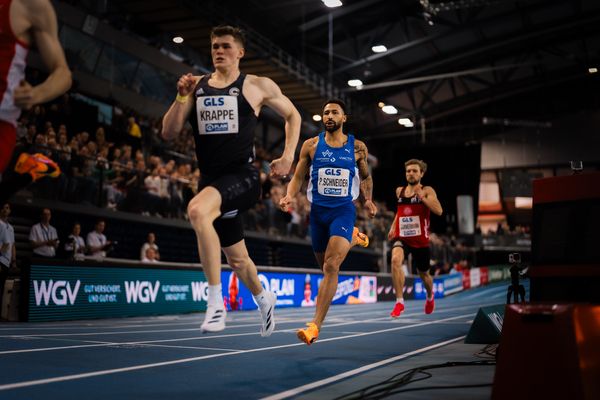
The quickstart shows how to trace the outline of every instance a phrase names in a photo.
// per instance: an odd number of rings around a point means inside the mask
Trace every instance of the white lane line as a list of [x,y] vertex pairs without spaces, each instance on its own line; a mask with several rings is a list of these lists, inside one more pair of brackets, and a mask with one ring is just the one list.
[[[116,342],[84,341],[92,344],[65,346],[59,346],[43,348],[26,349],[14,350],[0,351],[0,355],[40,352],[59,350],[65,350],[86,348],[120,346],[137,345],[148,345],[150,346],[156,343],[178,342],[182,341],[201,340],[205,340],[211,338],[231,337],[253,335],[259,335],[259,333],[243,333],[241,334],[235,334],[212,336],[191,337],[185,338],[165,339],[148,341]],[[238,351],[233,349],[217,348],[207,347],[205,348],[199,347],[199,349],[230,351]],[[40,339],[50,340],[46,338],[37,338]]]
[[[85,373],[68,375],[36,380],[26,381],[0,385],[0,391],[15,389],[26,387],[87,378],[106,375],[139,370],[159,367],[186,363],[208,359],[272,350],[301,346],[307,346],[303,343],[290,344],[243,350],[232,352],[187,358],[148,364],[143,364],[120,368],[102,370]],[[465,318],[474,314],[468,314],[431,321],[413,325],[355,334],[319,340],[314,345],[335,341],[342,340],[400,330],[427,325],[432,325],[460,318]]]
[[493,288],[484,290],[474,293],[463,296],[463,298],[461,299],[467,300],[471,300],[479,297],[486,296],[490,296],[497,293],[498,292],[506,293],[507,288],[505,287],[501,287],[499,288]]
[[87,329],[118,329],[143,327],[164,326],[196,325],[200,323],[199,320],[194,322],[166,323],[151,323],[121,324],[89,326],[89,325],[84,326],[82,325],[67,325],[59,327],[51,326],[46,327],[42,326],[38,327],[22,327],[4,328],[0,328],[0,331],[23,330],[23,331],[30,330],[64,330]]
[[[206,335],[193,337],[189,337],[169,339],[163,339],[146,341],[124,342],[109,342],[82,340],[83,342],[92,344],[66,346],[28,349],[12,350],[0,351],[0,355],[50,351],[57,350],[65,350],[81,348],[108,347],[122,345],[141,345],[157,343],[177,342],[197,340],[205,340],[219,338],[225,338],[245,336],[258,336],[259,332],[249,332],[247,333],[224,334],[218,335]],[[369,324],[386,317],[359,321],[354,321],[335,324],[330,324],[324,326],[328,328],[362,323]],[[40,335],[36,336],[28,335],[26,339],[57,340],[70,340],[60,338],[58,339],[45,337]],[[272,333],[296,332],[296,328],[286,329],[276,330]],[[230,351],[228,349],[223,350]]]
[[[101,335],[149,333],[179,332],[192,331],[200,331],[200,321],[197,322],[189,324],[197,326],[196,328],[180,329],[158,330],[129,331],[105,332],[89,332],[67,333],[41,333],[24,335],[16,334],[8,334],[0,335],[0,338],[31,337],[35,337],[44,336],[49,337],[72,336],[86,336]],[[227,321],[227,326],[231,328],[243,327],[262,326],[259,321],[260,317],[258,314],[251,319],[256,321],[259,323],[247,324],[235,324],[242,319],[235,318],[231,321]],[[282,318],[277,318],[277,323],[294,323],[303,322],[307,319],[298,317],[290,318],[280,317]],[[362,313],[343,314],[343,316],[356,316],[366,314],[371,316],[374,312],[364,312]],[[120,326],[109,329],[128,328],[130,326]],[[147,328],[152,326],[139,325],[143,327]],[[178,325],[176,324],[167,324],[167,326]],[[21,330],[19,329],[11,329],[14,330]]]
[[[130,342],[112,342],[90,341],[82,341],[88,343],[95,343],[93,344],[40,348],[0,351],[0,355],[5,354],[11,354],[39,352],[58,350],[67,350],[79,348],[85,348],[104,347],[118,345],[131,345],[189,341],[194,340],[203,340],[244,336],[255,336],[259,334],[254,332],[242,333],[214,335],[207,335],[191,337]],[[376,318],[365,320],[356,320],[332,324],[327,324],[323,327],[328,328],[358,324],[380,323],[382,321],[388,321],[390,317],[386,315],[385,317]],[[15,339],[25,338],[30,339],[52,339],[57,336],[70,336],[67,334],[54,334],[52,335],[40,335],[6,336],[4,337]],[[447,312],[461,310],[467,308],[471,308],[474,306],[465,306],[436,311],[439,312]],[[273,333],[296,332],[297,328],[276,330]],[[405,323],[409,321],[400,318],[398,321],[390,321],[393,323]],[[408,313],[403,316],[406,317],[416,315],[421,315],[421,313]],[[420,326],[416,321],[417,325],[405,325],[405,327]],[[88,335],[86,334],[72,334],[75,335]],[[133,333],[143,333],[138,331]],[[148,331],[151,332],[160,332],[158,331]],[[231,350],[224,349],[226,352]],[[423,321],[427,323],[432,321]],[[113,331],[112,334],[117,334]],[[304,320],[297,320],[296,322]]]
[[260,400],[279,400],[294,396],[307,391],[315,389],[322,386],[330,384],[335,382],[370,370],[388,364],[431,350],[456,342],[465,338],[467,336],[461,336],[449,340],[425,347],[397,356],[374,363],[349,371],[324,379],[317,381],[266,397],[265,397]]
[[[248,333],[224,334],[218,335],[189,337],[169,339],[164,339],[144,341],[124,342],[109,342],[82,340],[79,342],[90,343],[94,344],[89,344],[66,346],[59,346],[40,348],[13,350],[0,351],[0,355],[28,353],[85,348],[106,347],[124,345],[149,345],[157,343],[177,342],[199,340],[206,340],[218,338],[225,338],[245,336],[256,336],[260,333],[250,332]],[[334,324],[328,324],[324,327],[329,328],[357,324],[365,324],[376,323],[384,319],[388,319],[388,317],[381,317],[381,318],[347,322]],[[56,339],[53,337],[49,338],[42,336],[37,336],[27,335],[26,339],[55,340],[69,340],[67,339]],[[296,332],[297,328],[276,330],[272,333]],[[422,323],[415,323],[415,325],[405,325],[404,327],[420,326]],[[235,351],[230,349],[221,349],[225,351]],[[216,348],[205,348],[208,349],[218,349]],[[13,339],[18,339],[18,337],[13,337]],[[392,323],[398,323],[393,320]],[[428,323],[432,321],[424,321]]]
[[[235,349],[213,348],[207,347],[185,346],[168,345],[152,344],[134,344],[130,347],[158,347],[178,349],[206,350],[212,351],[216,351],[235,352],[242,351],[239,349]],[[128,345],[118,343],[111,347],[128,347]]]
[[[129,331],[107,332],[62,333],[42,334],[20,335],[16,334],[10,335],[0,335],[0,338],[9,338],[46,337],[91,336],[97,335],[98,336],[106,335],[129,334],[154,333],[182,332],[197,331],[201,329],[200,328],[178,329],[156,330]],[[485,303],[487,304],[473,305],[467,305],[458,307],[442,308],[436,309],[436,314],[449,312],[481,306],[495,304],[497,303]],[[233,328],[259,326],[262,324],[229,324],[229,320],[227,327]],[[362,323],[366,320],[351,320],[339,324],[325,325],[328,326],[336,326],[357,323]],[[288,323],[305,322],[305,319],[299,319],[279,320],[278,318],[277,323]],[[422,315],[422,312],[405,313],[403,316],[411,316]],[[380,320],[390,318],[386,311],[385,316],[372,320]],[[370,315],[377,314],[375,311],[369,313]],[[214,338],[220,336],[207,336]],[[226,335],[222,337],[227,337],[230,335]],[[336,317],[336,315],[332,315],[332,317]],[[359,315],[359,313],[353,315]],[[251,334],[255,333],[247,333]]]
[[[125,323],[121,321],[116,324],[111,324],[107,323],[101,324],[68,324],[68,322],[64,322],[59,326],[51,325],[47,326],[25,327],[12,327],[0,328],[0,331],[21,331],[44,330],[63,330],[86,329],[107,329],[144,328],[163,326],[173,326],[190,325],[199,326],[201,323],[201,317],[205,313],[199,312],[197,316],[189,317],[195,320],[188,322],[183,321],[174,323],[158,322],[160,323],[148,322],[131,322]],[[232,316],[234,322],[251,321],[260,321],[260,315],[254,310],[245,310],[240,313],[249,313],[245,317],[238,314]],[[366,310],[361,312],[355,312],[339,313],[340,317],[361,315],[366,314],[372,314],[373,310],[368,311]],[[314,307],[306,309],[301,309],[307,313],[294,312],[296,318],[303,317],[306,313],[306,316],[312,316],[314,313]],[[293,308],[278,308],[276,312],[281,313]],[[284,320],[282,316],[281,320]]]

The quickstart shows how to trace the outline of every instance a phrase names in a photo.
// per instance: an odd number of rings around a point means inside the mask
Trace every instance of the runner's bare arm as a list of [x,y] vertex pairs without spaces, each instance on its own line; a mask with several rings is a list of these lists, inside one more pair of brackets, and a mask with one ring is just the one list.
[[272,109],[285,120],[285,146],[282,156],[271,163],[272,175],[286,175],[289,173],[294,157],[300,134],[301,118],[297,110],[290,100],[284,95],[278,85],[270,79],[265,77],[258,77],[255,84],[260,88],[264,95],[262,104],[267,106]]
[[193,90],[201,78],[201,76],[194,76],[190,73],[180,76],[177,85],[177,94],[176,98],[163,118],[162,129],[161,135],[166,140],[170,140],[176,137],[182,130],[188,117],[194,106],[194,101]]
[[367,209],[371,218],[375,216],[377,212],[377,208],[372,200],[372,194],[373,184],[368,165],[368,150],[365,144],[359,140],[355,140],[355,156],[360,178],[360,191],[364,200],[364,205]]
[[58,37],[58,28],[56,15],[51,3],[44,0],[27,1],[26,7],[31,24],[31,31],[33,40],[42,58],[50,73],[45,81],[35,87],[24,81],[14,90],[14,102],[16,106],[25,109],[30,109],[33,105],[44,103],[51,100],[64,93],[71,87],[72,79],[71,73]]
[[311,149],[315,147],[318,138],[310,138],[305,141],[302,146],[298,162],[293,176],[287,187],[287,193],[280,201],[280,206],[283,211],[287,211],[288,206],[299,191],[303,184],[310,165],[312,161],[310,155]]

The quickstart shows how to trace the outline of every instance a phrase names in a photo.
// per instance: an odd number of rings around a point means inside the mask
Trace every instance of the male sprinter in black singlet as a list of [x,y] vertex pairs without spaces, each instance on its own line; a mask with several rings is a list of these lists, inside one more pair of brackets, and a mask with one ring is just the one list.
[[244,35],[237,27],[221,26],[213,29],[211,33],[211,51],[215,72],[203,76],[183,75],[178,82],[176,99],[164,117],[162,135],[166,140],[177,136],[188,119],[193,129],[198,163],[202,175],[198,193],[188,204],[188,214],[197,237],[200,259],[209,284],[207,311],[201,329],[206,332],[216,332],[224,329],[226,313],[223,301],[221,285],[221,259],[220,248],[225,253],[228,263],[240,279],[252,293],[259,307],[262,319],[261,336],[269,336],[275,327],[273,312],[276,301],[275,293],[265,291],[259,281],[255,264],[250,258],[245,244],[242,222],[239,213],[252,207],[259,200],[260,191],[259,172],[251,165],[254,158],[253,139],[258,115],[262,106],[268,106],[284,118],[286,139],[283,155],[271,163],[271,174],[281,176],[289,174],[299,136],[301,119],[297,110],[276,84],[269,78],[242,74],[239,68],[240,59],[244,56]]

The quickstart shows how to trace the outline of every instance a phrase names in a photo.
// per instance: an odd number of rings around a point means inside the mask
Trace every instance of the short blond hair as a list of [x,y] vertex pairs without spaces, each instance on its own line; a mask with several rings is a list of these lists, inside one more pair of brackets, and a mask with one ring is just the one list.
[[427,165],[423,160],[415,159],[411,159],[405,162],[405,168],[409,166],[410,165],[418,165],[420,168],[421,172],[425,173],[427,169]]

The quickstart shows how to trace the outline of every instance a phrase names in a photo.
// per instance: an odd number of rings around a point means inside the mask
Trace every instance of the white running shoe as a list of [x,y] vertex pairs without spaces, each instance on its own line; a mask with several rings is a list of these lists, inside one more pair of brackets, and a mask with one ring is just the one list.
[[217,332],[221,331],[225,329],[225,322],[227,313],[226,309],[222,307],[212,306],[209,305],[207,308],[204,321],[201,326],[201,332]]
[[264,307],[259,306],[259,310],[261,315],[262,323],[261,331],[260,332],[262,337],[267,337],[271,335],[275,327],[274,311],[276,303],[277,297],[274,292],[269,291],[265,294],[267,303]]

